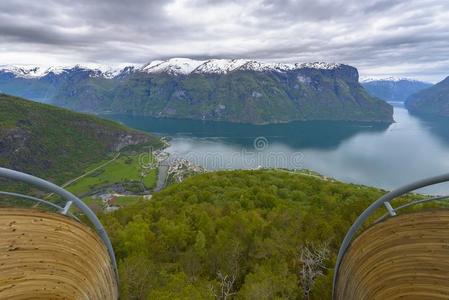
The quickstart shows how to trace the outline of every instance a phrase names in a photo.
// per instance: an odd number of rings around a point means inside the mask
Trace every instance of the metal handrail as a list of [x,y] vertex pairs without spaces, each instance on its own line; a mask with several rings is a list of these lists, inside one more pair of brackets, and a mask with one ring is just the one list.
[[[394,208],[395,213],[396,212],[402,209],[413,206],[419,204],[436,201],[447,200],[449,199],[449,195],[445,195],[447,196],[443,196],[433,197],[427,198],[413,201],[409,203],[404,204]],[[387,212],[378,219],[372,223],[375,224],[376,224],[382,221],[388,217],[389,216],[391,216],[391,214]]]
[[379,208],[384,205],[392,216],[395,214],[395,210],[391,210],[391,206],[390,201],[396,198],[421,188],[445,182],[449,181],[449,174],[445,174],[433,177],[417,181],[399,188],[388,193],[374,202],[366,209],[359,216],[352,225],[346,234],[344,239],[340,247],[335,266],[333,280],[333,298],[334,298],[339,269],[345,254],[351,242],[358,231],[369,217]]
[[[0,195],[10,196],[27,200],[29,200],[47,205],[57,209],[59,213],[63,213],[65,208],[58,205],[48,201],[35,197],[27,195],[17,193],[2,191],[0,191]],[[67,214],[78,221],[80,221],[76,216],[69,212],[67,212]]]
[[[51,192],[60,196],[67,201],[64,208],[57,206],[60,209],[62,209],[61,213],[66,214],[71,204],[74,204],[81,212],[85,214],[89,221],[93,224],[96,231],[102,240],[106,247],[115,271],[116,278],[118,283],[118,271],[114,251],[110,240],[103,226],[95,214],[86,204],[71,193],[60,187],[52,183],[37,177],[24,173],[0,167],[0,176],[12,180],[24,182],[42,189]],[[38,198],[33,200],[39,199],[39,202],[46,201]],[[28,195],[28,199],[35,198]]]

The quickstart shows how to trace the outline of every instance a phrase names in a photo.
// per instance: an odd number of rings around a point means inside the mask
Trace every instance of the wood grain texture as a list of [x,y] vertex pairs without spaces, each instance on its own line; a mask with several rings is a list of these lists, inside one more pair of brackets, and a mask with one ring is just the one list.
[[351,244],[343,260],[341,265],[336,287],[335,299],[342,300],[383,299],[449,299],[449,209],[405,214],[390,218],[367,229]]
[[117,283],[108,253],[102,241],[91,228],[74,220],[60,214],[50,213],[29,209],[0,209],[0,299],[92,299],[109,299],[113,300],[118,298]]

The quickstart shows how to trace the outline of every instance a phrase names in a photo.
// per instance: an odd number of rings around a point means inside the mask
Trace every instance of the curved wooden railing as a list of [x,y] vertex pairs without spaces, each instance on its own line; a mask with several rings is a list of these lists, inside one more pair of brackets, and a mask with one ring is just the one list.
[[58,213],[26,208],[11,208],[0,208],[0,299],[16,300],[33,299],[59,299],[114,300],[118,299],[118,290],[115,272],[105,245],[98,235],[89,227],[73,219]]
[[[348,291],[347,287],[355,288],[348,281],[353,280],[357,281],[360,274],[353,273],[352,275],[345,274],[342,279],[341,269],[343,262],[349,263],[349,258],[346,260],[347,252],[356,247],[354,238],[364,224],[379,208],[383,206],[387,209],[388,213],[375,222],[371,228],[377,228],[394,221],[400,222],[402,215],[397,217],[398,210],[418,204],[434,201],[448,199],[448,196],[435,197],[414,201],[393,209],[392,201],[396,198],[418,189],[428,186],[449,181],[449,174],[426,179],[404,186],[385,195],[371,204],[356,220],[348,231],[341,245],[337,258],[334,272],[333,287],[333,299],[371,299],[369,298],[356,298],[361,296],[356,294],[356,290]],[[362,238],[368,233],[363,232],[356,241],[358,243],[362,240],[367,244],[362,246],[357,244],[357,249],[365,249],[370,247],[370,244],[376,244],[378,252],[382,249],[378,241],[384,241],[389,238],[395,238],[395,236],[388,236],[388,231],[385,231],[386,236],[377,236],[375,242],[373,237],[366,239]],[[370,268],[375,269],[379,266],[375,262],[365,257],[365,261],[370,261]],[[449,241],[445,241],[445,247],[449,248]],[[409,282],[411,288],[418,283]],[[440,225],[435,224],[436,230],[440,230]],[[401,232],[393,231],[396,236]],[[449,210],[442,213],[449,215]],[[389,247],[387,242],[383,247]],[[449,259],[449,252],[447,252],[448,255],[446,259]],[[417,266],[418,270],[423,266]],[[371,232],[369,228],[366,232]],[[394,234],[390,230],[389,234]],[[400,276],[398,272],[395,276]],[[370,276],[368,273],[364,276]],[[449,281],[446,282],[449,287]],[[425,251],[424,247],[421,251]],[[419,275],[414,276],[419,278]],[[449,229],[449,222],[447,226]]]
[[402,214],[385,220],[367,229],[352,242],[341,264],[335,292],[335,299],[342,300],[349,300],[380,299],[384,300],[399,299],[449,299],[449,209],[438,209]]
[[[31,175],[0,167],[0,177],[25,183],[60,196],[65,202],[63,206],[35,197],[18,193],[0,191],[0,196],[12,197],[39,203],[50,207],[59,213],[44,212],[33,209],[0,208],[0,226],[4,228],[0,232],[0,299],[58,298],[79,299],[118,299],[118,272],[113,248],[107,233],[99,220],[86,204],[69,192],[54,184]],[[72,205],[76,206],[80,212],[91,222],[96,233],[88,226],[80,223],[79,219],[69,211]]]

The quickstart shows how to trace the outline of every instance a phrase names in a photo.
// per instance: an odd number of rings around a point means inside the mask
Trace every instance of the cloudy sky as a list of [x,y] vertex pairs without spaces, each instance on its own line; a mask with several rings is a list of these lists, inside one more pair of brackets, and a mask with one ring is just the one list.
[[347,63],[358,68],[362,76],[380,77],[389,76],[405,76],[435,82],[449,75],[449,0],[441,0],[253,0],[231,1],[207,0],[138,0],[134,1],[116,0],[1,0],[0,5],[0,64],[69,65],[79,63],[93,63],[115,65],[133,63],[142,64],[155,59],[174,57],[207,58],[211,57],[230,58],[253,58],[267,61],[292,62],[322,61]]

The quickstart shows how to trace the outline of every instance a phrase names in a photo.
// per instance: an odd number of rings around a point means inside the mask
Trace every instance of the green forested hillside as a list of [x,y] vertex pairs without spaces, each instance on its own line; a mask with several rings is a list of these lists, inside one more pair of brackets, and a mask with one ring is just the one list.
[[[302,299],[307,296],[309,287],[311,299],[330,299],[333,268],[338,247],[345,233],[358,214],[385,192],[378,189],[324,180],[316,177],[281,171],[261,170],[257,171],[235,171],[208,173],[190,178],[182,183],[171,186],[153,196],[152,200],[134,205],[102,217],[113,242],[119,263],[122,299]],[[306,262],[313,261],[322,255],[322,263],[319,259],[308,265],[315,270],[312,277],[304,275]]]
[[22,171],[62,184],[66,181],[82,174],[88,166],[113,158],[109,155],[129,145],[138,144],[150,144],[156,146],[161,146],[159,139],[150,135],[127,128],[116,123],[91,116],[77,113],[47,105],[41,104],[0,93],[0,166]]
[[123,69],[116,77],[105,76],[99,71],[76,67],[64,70],[57,74],[50,73],[38,78],[24,78],[0,71],[0,90],[16,95],[26,97],[83,112],[128,114],[158,117],[179,118],[259,124],[276,123],[303,120],[341,120],[391,123],[393,112],[391,105],[369,95],[359,83],[357,69],[347,65],[323,67],[306,66],[280,70],[274,67],[261,68],[238,68],[231,71],[215,72],[200,71],[188,73],[166,71],[160,72],[148,72],[143,69]]
[[429,88],[423,90],[414,94],[410,97],[406,103],[406,106],[411,112],[421,114],[433,116],[438,116],[449,117],[449,76],[442,81]]
[[237,122],[260,124],[285,122],[297,120],[341,120],[382,122],[389,123],[393,122],[392,107],[388,104],[369,95],[358,82],[358,74],[356,69],[348,66],[343,66],[336,71],[307,69],[283,73],[273,72],[236,71],[226,74],[201,74],[175,75],[164,73],[151,74],[137,72],[124,78],[115,79],[112,86],[106,79],[88,78],[62,89],[52,102],[58,105],[81,111],[109,112],[151,116]]

